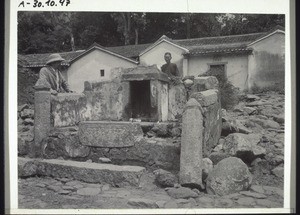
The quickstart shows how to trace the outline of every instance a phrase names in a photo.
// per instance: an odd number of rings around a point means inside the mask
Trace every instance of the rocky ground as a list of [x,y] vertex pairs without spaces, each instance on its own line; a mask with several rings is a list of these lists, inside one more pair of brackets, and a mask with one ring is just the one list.
[[103,208],[107,209],[134,208],[243,208],[247,207],[256,208],[272,208],[283,207],[283,192],[280,188],[268,186],[261,186],[253,185],[249,191],[243,191],[224,196],[210,195],[206,193],[181,187],[171,188],[160,188],[154,183],[154,177],[153,173],[147,173],[142,179],[140,187],[128,187],[118,188],[112,187],[107,184],[92,184],[76,181],[71,181],[65,178],[35,177],[24,179],[19,179],[19,208],[34,209],[43,209],[47,208],[52,209],[82,209],[86,208],[91,209]]
[[[181,187],[178,183],[177,173],[172,173],[162,170],[152,171],[148,170],[143,176],[139,187],[113,187],[107,184],[91,184],[64,178],[36,177],[19,178],[19,208],[140,208],[266,208],[283,207],[284,137],[284,94],[270,93],[255,95],[241,95],[240,103],[232,110],[223,110],[222,115],[223,124],[221,137],[218,144],[212,151],[208,157],[204,159],[205,168],[203,173],[207,188],[206,190],[200,190]],[[250,173],[247,182],[242,182],[242,188],[238,191],[227,194],[213,185],[220,171],[212,171],[222,168],[227,157],[232,163],[233,157],[240,159],[244,166],[246,174]],[[27,105],[19,106],[19,140],[18,149],[20,157],[26,150],[27,144],[33,141],[33,125],[34,111]],[[241,184],[238,180],[235,185],[237,184]]]

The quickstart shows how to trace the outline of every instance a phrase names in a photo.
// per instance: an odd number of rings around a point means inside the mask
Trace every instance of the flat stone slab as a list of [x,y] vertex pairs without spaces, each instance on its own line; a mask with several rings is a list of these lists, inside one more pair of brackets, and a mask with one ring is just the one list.
[[141,127],[139,123],[123,122],[97,121],[86,121],[79,124],[79,131],[78,133],[80,142],[84,145],[96,147],[128,147],[133,146],[137,139],[143,136],[143,132]]
[[19,177],[28,176],[22,168],[28,169],[32,164],[36,166],[30,170],[30,176],[38,175],[55,177],[56,178],[69,178],[74,180],[83,181],[89,183],[106,183],[111,185],[121,187],[129,185],[132,186],[139,186],[140,182],[140,178],[145,171],[145,167],[133,166],[122,166],[110,164],[92,163],[81,162],[66,160],[57,160],[53,159],[45,160],[37,159],[21,158],[17,161],[23,165],[19,165]]

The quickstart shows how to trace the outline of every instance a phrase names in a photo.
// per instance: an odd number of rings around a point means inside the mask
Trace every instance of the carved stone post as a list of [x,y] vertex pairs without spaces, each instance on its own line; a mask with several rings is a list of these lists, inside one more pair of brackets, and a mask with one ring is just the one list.
[[203,117],[202,113],[203,111],[201,106],[197,100],[192,97],[187,103],[184,110],[182,121],[181,151],[180,158],[180,173],[179,175],[180,179],[180,183],[184,186],[192,187],[200,189],[203,189],[202,178],[202,172],[203,166],[202,161],[203,153],[202,155],[203,133],[204,128],[203,125]]
[[51,127],[50,115],[51,101],[50,85],[46,82],[44,82],[40,79],[39,79],[36,84],[34,88],[35,88],[35,100],[34,106],[35,110],[34,125],[34,146],[32,149],[32,153],[31,153],[34,157],[38,157],[41,156],[42,152],[41,143],[43,139],[47,137]]

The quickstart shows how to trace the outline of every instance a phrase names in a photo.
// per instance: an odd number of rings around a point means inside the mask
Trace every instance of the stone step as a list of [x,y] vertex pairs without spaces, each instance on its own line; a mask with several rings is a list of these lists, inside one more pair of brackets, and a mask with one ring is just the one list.
[[140,178],[145,171],[145,167],[133,166],[122,166],[110,164],[81,162],[68,160],[46,159],[34,159],[19,157],[18,160],[18,171],[19,177],[26,177],[38,175],[39,176],[49,176],[57,178],[68,178],[89,183],[106,183],[111,185],[115,187],[123,187],[128,185],[133,186],[139,186],[140,182]]

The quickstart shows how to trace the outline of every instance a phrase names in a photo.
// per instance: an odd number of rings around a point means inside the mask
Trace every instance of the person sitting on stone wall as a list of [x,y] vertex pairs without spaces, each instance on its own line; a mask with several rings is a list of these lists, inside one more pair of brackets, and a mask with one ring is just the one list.
[[50,87],[50,91],[52,95],[57,95],[57,93],[62,93],[66,92],[69,93],[74,92],[69,89],[69,85],[60,72],[61,62],[65,60],[66,59],[62,58],[59,54],[51,54],[48,58],[47,63],[46,61],[46,66],[41,69],[39,73],[39,77],[40,81],[44,82],[49,83]]
[[161,67],[161,71],[167,74],[171,82],[171,84],[176,85],[182,83],[180,74],[176,64],[172,63],[171,62],[172,57],[170,52],[166,52],[164,55],[164,58],[166,62],[166,64],[165,64]]

